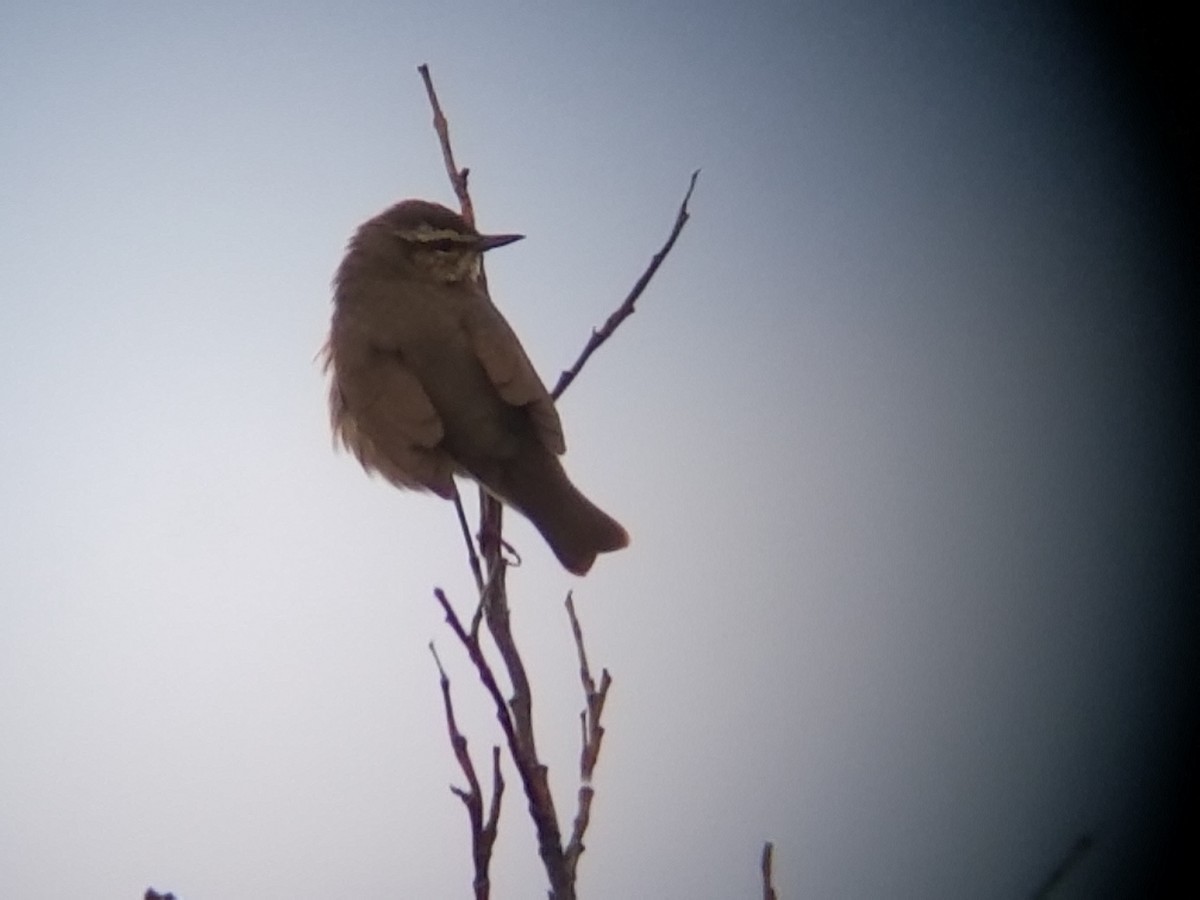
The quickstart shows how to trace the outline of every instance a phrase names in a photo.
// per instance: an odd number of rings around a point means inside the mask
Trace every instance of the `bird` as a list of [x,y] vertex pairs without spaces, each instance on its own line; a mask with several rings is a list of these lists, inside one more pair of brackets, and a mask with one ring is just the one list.
[[333,280],[333,313],[324,354],[329,383],[329,413],[335,443],[353,454],[369,474],[377,473],[397,488],[430,492],[448,500],[456,496],[454,475],[465,476],[531,521],[565,569],[578,576],[588,573],[598,555],[628,546],[628,531],[575,488],[559,460],[566,448],[561,421],[553,399],[508,322],[492,302],[482,275],[482,254],[522,239],[521,234],[481,234],[454,210],[426,200],[408,199],[397,203],[362,224],[352,236]]

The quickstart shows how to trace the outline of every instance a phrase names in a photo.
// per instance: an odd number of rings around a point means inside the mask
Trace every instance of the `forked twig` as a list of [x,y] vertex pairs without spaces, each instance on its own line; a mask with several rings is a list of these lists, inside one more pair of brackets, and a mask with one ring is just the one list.
[[[478,636],[466,631],[443,591],[439,587],[434,593],[446,616],[446,620],[467,652],[494,704],[497,716],[526,794],[538,841],[539,851],[551,883],[554,900],[573,900],[574,883],[567,879],[557,818],[549,788],[547,767],[539,762],[533,740],[529,683],[507,626],[508,606],[484,601],[488,624],[514,684],[511,706],[504,700],[494,673],[483,654]],[[496,618],[503,616],[503,625],[497,623]]]
[[461,622],[445,594],[440,588],[434,588],[434,595],[446,615],[446,620],[460,642],[466,650],[480,677],[481,681],[492,698],[497,710],[497,717],[509,745],[515,756],[517,747],[517,736],[499,685],[486,659],[483,655],[479,640],[471,636],[463,627]]
[[571,834],[565,853],[565,861],[573,881],[579,857],[585,849],[583,838],[589,823],[594,791],[591,783],[605,731],[600,722],[604,706],[612,680],[607,668],[602,670],[600,685],[598,689],[591,674],[583,639],[582,631],[575,609],[572,596],[569,592],[565,602],[579,659],[581,684],[584,690],[586,706],[580,717],[581,733],[580,778],[576,815]]
[[497,835],[497,826],[503,792],[505,787],[499,764],[499,746],[493,746],[493,786],[488,815],[484,817],[481,787],[468,750],[467,740],[458,727],[454,711],[449,678],[431,640],[428,646],[437,666],[452,749],[468,784],[467,790],[451,785],[451,791],[465,804],[471,828],[474,875],[473,886],[476,900],[487,900],[490,893],[490,881],[489,870],[492,851]]

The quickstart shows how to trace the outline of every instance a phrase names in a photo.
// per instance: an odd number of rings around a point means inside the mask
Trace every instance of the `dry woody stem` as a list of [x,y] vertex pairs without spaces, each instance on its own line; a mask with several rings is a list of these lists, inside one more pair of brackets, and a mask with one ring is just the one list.
[[593,353],[609,339],[621,323],[635,312],[635,304],[671,250],[690,217],[687,207],[696,185],[700,170],[696,169],[691,175],[688,188],[677,213],[675,222],[663,247],[652,257],[651,261],[623,301],[599,329],[595,329],[574,364],[562,373],[550,395],[557,401],[575,379]]
[[475,226],[474,208],[468,190],[469,169],[458,169],[455,161],[449,135],[448,123],[443,113],[434,88],[428,65],[424,63],[417,68],[424,83],[433,113],[433,126],[438,137],[443,154],[443,159],[455,193],[459,201],[463,217],[471,226]]
[[768,841],[764,845],[761,858],[762,895],[764,900],[777,900],[777,896],[773,882],[773,843]]
[[493,783],[490,807],[485,821],[481,787],[468,750],[467,739],[458,728],[453,706],[450,681],[431,641],[429,647],[438,669],[451,745],[468,784],[468,790],[451,786],[452,792],[460,798],[467,810],[471,828],[474,869],[474,891],[476,900],[487,900],[490,893],[489,867],[492,850],[497,834],[497,825],[504,785],[499,765],[499,747],[493,747]]
[[[548,781],[548,769],[538,758],[534,734],[531,686],[511,629],[507,592],[501,504],[481,489],[478,542],[483,561],[481,568],[461,502],[455,497],[456,512],[467,548],[468,562],[481,596],[469,630],[465,628],[441,589],[434,592],[454,633],[467,652],[495,706],[497,717],[527,798],[539,850],[549,880],[551,900],[574,900],[577,862],[584,849],[583,839],[589,822],[594,791],[591,783],[605,729],[599,724],[612,678],[603,669],[598,687],[591,674],[578,618],[570,594],[565,603],[579,657],[580,676],[587,706],[581,715],[580,790],[569,841],[565,847]],[[487,819],[483,817],[481,789],[465,741],[454,718],[449,680],[436,655],[451,743],[469,787],[452,789],[465,805],[471,822],[476,899],[488,897],[488,870],[503,789],[497,746],[493,748],[493,793]],[[636,302],[671,249],[689,218],[687,206],[697,182],[698,170],[693,174],[669,237],[624,300],[599,329],[593,331],[576,362],[561,375],[551,395],[557,400],[575,379],[593,353],[610,338],[618,326],[634,312]],[[457,166],[450,140],[448,123],[437,96],[428,65],[417,67],[426,89],[446,171],[466,222],[475,225],[474,210],[468,188],[468,169]],[[512,697],[506,701],[481,646],[479,630],[481,620],[486,622],[512,687]]]
[[576,814],[571,836],[565,852],[565,861],[573,882],[578,860],[584,849],[583,838],[589,823],[594,790],[591,784],[594,769],[599,757],[604,730],[600,723],[603,710],[612,679],[607,669],[602,670],[600,685],[597,687],[590,670],[583,639],[582,630],[575,609],[572,596],[569,592],[565,602],[579,659],[581,684],[584,690],[586,705],[580,716],[581,733],[580,780]]

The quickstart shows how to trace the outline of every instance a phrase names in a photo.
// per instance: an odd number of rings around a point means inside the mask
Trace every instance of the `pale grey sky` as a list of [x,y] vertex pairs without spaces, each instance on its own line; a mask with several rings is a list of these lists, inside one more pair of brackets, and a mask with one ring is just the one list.
[[[775,840],[781,897],[1026,897],[1083,833],[1096,842],[1057,896],[1114,897],[1156,857],[1160,818],[1191,723],[1194,484],[1182,467],[1193,450],[1177,235],[1163,218],[1164,188],[1092,36],[1069,16],[1001,3],[494,4],[16,3],[0,11],[0,394],[6,418],[0,474],[0,898],[135,898],[151,883],[190,899],[467,896],[470,853],[428,640],[437,640],[478,760],[501,735],[431,597],[436,584],[466,608],[471,594],[452,509],[433,498],[400,494],[331,452],[317,352],[329,318],[329,278],[355,225],[403,196],[452,202],[415,66],[431,63],[484,228],[529,236],[488,261],[492,292],[551,383],[628,288],[666,235],[692,168],[703,168],[689,227],[635,314],[562,401],[570,473],[630,530],[634,544],[579,581],[565,574],[523,521],[509,527],[526,563],[510,576],[516,625],[537,685],[538,728],[563,817],[572,809],[579,689],[562,599],[573,588],[594,660],[615,674],[581,885],[583,897],[756,897],[759,847]],[[513,774],[493,869],[496,898],[544,895],[531,829]]]

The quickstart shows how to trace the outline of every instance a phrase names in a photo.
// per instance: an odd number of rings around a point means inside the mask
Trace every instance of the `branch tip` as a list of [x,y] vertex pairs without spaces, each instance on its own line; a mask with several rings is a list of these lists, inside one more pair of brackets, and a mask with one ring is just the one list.
[[687,207],[696,186],[700,170],[696,169],[690,177],[688,188],[677,212],[675,221],[665,243],[653,257],[624,300],[608,318],[599,329],[593,328],[592,334],[572,366],[561,373],[551,395],[557,401],[575,379],[593,353],[608,340],[624,320],[635,312],[636,303],[671,250],[690,217]]

